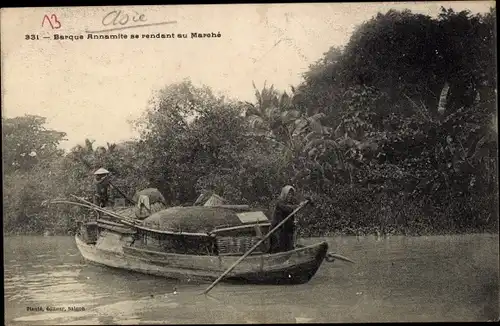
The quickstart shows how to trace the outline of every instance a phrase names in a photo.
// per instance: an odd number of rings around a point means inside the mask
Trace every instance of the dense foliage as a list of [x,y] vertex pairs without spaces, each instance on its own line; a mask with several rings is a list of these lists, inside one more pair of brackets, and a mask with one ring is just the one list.
[[95,148],[89,139],[65,155],[56,148],[65,134],[44,129],[45,118],[29,116],[3,120],[4,194],[4,226],[7,232],[38,233],[48,230],[58,233],[71,232],[74,220],[87,211],[63,206],[41,206],[43,200],[75,194],[90,197],[92,193],[92,171],[102,166],[113,172],[115,184],[130,197],[138,188],[157,187],[171,205],[190,204],[203,192],[214,192],[235,203],[243,203],[269,208],[283,185],[291,183],[315,202],[298,222],[303,235],[317,235],[329,233],[359,234],[374,233],[384,234],[399,233],[421,234],[463,232],[496,232],[498,225],[498,175],[496,111],[496,15],[494,9],[483,16],[443,9],[437,18],[393,10],[375,17],[358,27],[344,48],[333,47],[305,73],[303,82],[285,93],[272,87],[255,88],[255,101],[251,103],[234,101],[215,95],[208,87],[196,87],[189,81],[167,86],[154,94],[144,115],[136,124],[142,134],[138,140]]

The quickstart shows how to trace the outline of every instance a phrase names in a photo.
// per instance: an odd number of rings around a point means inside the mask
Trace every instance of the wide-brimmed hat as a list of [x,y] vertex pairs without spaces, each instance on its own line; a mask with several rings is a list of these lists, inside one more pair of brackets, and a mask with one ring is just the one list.
[[94,176],[95,175],[109,174],[110,172],[107,170],[103,168],[102,168],[98,169],[98,170],[94,172]]

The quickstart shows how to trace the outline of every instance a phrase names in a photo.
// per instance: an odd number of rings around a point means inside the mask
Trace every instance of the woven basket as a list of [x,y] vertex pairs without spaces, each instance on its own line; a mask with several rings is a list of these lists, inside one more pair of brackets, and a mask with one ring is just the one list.
[[[258,237],[242,236],[237,237],[217,237],[217,245],[219,254],[244,254],[258,242],[262,239]],[[269,248],[269,239],[267,239],[253,251],[254,254],[258,253],[262,254],[268,252]]]

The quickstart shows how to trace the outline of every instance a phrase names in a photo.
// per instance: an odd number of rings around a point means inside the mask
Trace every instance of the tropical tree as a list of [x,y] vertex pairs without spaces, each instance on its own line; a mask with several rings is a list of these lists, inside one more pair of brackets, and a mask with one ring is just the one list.
[[34,167],[36,164],[49,161],[62,155],[63,151],[58,148],[59,143],[65,139],[66,133],[45,128],[46,118],[34,115],[26,115],[21,117],[2,119],[2,128],[3,140],[2,145],[4,169],[6,173],[18,170],[27,171]]
[[297,125],[301,118],[301,114],[293,105],[293,89],[291,96],[285,92],[282,93],[275,89],[273,85],[267,87],[265,82],[262,90],[258,90],[253,82],[252,84],[255,92],[256,103],[246,102],[242,104],[253,135],[260,135],[265,136],[279,143],[286,148],[293,150],[295,146],[294,135],[297,129]]

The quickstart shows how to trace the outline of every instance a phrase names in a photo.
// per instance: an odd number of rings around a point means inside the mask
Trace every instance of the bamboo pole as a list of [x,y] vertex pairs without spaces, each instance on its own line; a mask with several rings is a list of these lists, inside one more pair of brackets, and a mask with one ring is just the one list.
[[123,217],[120,215],[102,208],[92,203],[86,201],[82,199],[75,196],[73,196],[83,201],[86,204],[79,203],[63,200],[55,200],[47,202],[50,203],[58,204],[56,203],[69,204],[84,207],[96,210],[115,218],[126,224],[131,225],[135,225],[134,221],[130,219]]
[[114,212],[101,208],[101,207],[82,198],[71,194],[72,197],[85,203],[91,207],[106,214],[116,218],[120,220],[122,223],[136,225],[136,221],[135,220],[124,217]]
[[201,294],[206,294],[223,278],[230,272],[243,260],[259,246],[263,242],[280,227],[289,219],[294,215],[301,209],[306,206],[309,201],[307,200],[303,202],[291,213],[277,225],[271,230],[259,241],[242,256],[217,279]]
[[152,232],[171,235],[197,236],[198,237],[202,236],[205,237],[212,237],[206,233],[193,233],[177,231],[171,230],[173,231],[157,230],[148,228],[140,225],[137,221],[123,217],[120,215],[111,211],[106,210],[96,205],[79,198],[79,199],[84,201],[85,203],[81,203],[64,200],[53,200],[46,203],[53,204],[70,204],[87,208],[96,210],[115,218],[120,221],[120,223],[139,229]]

